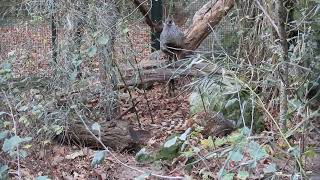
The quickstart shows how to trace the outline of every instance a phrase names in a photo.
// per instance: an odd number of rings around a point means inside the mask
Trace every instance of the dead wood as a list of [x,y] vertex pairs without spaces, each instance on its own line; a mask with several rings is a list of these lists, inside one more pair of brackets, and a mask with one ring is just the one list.
[[194,50],[199,47],[199,46],[204,39],[211,33],[214,26],[218,24],[221,20],[228,12],[234,5],[235,1],[233,0],[218,0],[214,1],[210,1],[206,4],[200,9],[196,12],[193,18],[193,23],[190,28],[189,27],[185,33],[186,38],[185,43],[185,49],[190,50]]

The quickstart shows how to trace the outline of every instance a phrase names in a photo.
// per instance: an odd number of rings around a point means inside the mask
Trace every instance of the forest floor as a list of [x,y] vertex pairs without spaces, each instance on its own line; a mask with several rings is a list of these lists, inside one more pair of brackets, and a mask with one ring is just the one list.
[[[32,145],[29,149],[30,153],[25,159],[21,159],[20,166],[20,170],[21,176],[25,179],[33,179],[38,176],[47,176],[53,179],[132,179],[142,174],[142,173],[123,166],[117,162],[117,160],[107,155],[105,161],[95,168],[91,168],[91,162],[95,150],[84,147],[80,145],[72,145],[60,144],[54,140],[46,145],[40,145],[36,142],[30,143]],[[139,103],[137,106],[137,112],[143,128],[151,132],[152,136],[148,143],[151,148],[157,148],[164,143],[165,138],[175,132],[181,132],[186,129],[184,123],[188,117],[189,106],[188,101],[188,93],[185,92],[175,91],[175,97],[171,97],[167,95],[165,86],[160,84],[147,91],[147,96],[150,109],[147,106],[146,100],[142,90],[134,91],[133,96]],[[117,158],[128,165],[142,170],[147,172],[152,171],[158,174],[166,174],[169,169],[165,170],[150,164],[140,165],[135,159],[134,153],[121,152],[111,151]],[[10,162],[10,175],[17,178],[17,164],[1,151],[0,156],[1,161],[6,162]],[[133,121],[138,130],[138,124],[135,112],[131,112],[122,117],[123,120]],[[182,175],[183,172],[176,171],[167,175],[171,176]],[[150,111],[153,117],[154,123],[151,122]]]
[[[122,180],[133,179],[143,174],[137,171],[122,165],[118,163],[118,159],[130,167],[134,167],[145,172],[153,172],[157,174],[171,176],[183,176],[187,174],[185,170],[169,163],[155,164],[141,164],[135,160],[135,154],[126,152],[111,151],[117,159],[110,155],[106,155],[105,159],[101,164],[96,167],[91,167],[91,163],[95,150],[78,145],[63,144],[53,141],[45,145],[40,145],[36,142],[31,143],[32,146],[28,156],[20,161],[20,172],[23,179],[33,179],[39,176],[47,176],[53,179],[76,179],[80,180],[85,179],[117,179]],[[167,96],[165,86],[160,84],[147,91],[148,102],[151,110],[148,107],[142,91],[134,91],[133,97],[140,102],[137,107],[137,110],[142,126],[152,132],[152,136],[148,143],[148,147],[156,149],[160,147],[164,142],[166,137],[176,132],[182,132],[186,129],[185,124],[188,118],[189,109],[188,98],[188,93],[179,94],[180,92],[176,91],[177,96],[173,97]],[[9,163],[10,167],[10,176],[13,179],[18,179],[17,170],[17,161],[11,161],[2,151],[0,154],[0,160]],[[306,161],[306,169],[319,173],[320,165],[320,156],[316,155],[315,157]],[[316,134],[309,134],[305,143],[310,143],[314,145],[319,140]],[[224,164],[220,160],[208,162],[211,170],[217,170],[215,166]],[[123,117],[124,120],[132,121],[136,119],[136,115],[133,111]],[[284,158],[282,161],[277,162],[285,167],[287,163]],[[193,174],[193,179],[201,179],[201,175]],[[155,123],[151,123],[150,112],[151,112]],[[198,166],[209,166],[205,163]],[[284,176],[283,179],[289,179]],[[309,137],[313,137],[311,140]]]

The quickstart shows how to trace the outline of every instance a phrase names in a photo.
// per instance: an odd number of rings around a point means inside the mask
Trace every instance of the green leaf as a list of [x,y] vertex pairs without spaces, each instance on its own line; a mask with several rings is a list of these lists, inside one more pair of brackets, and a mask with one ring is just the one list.
[[38,180],[51,180],[47,177],[49,176],[39,176],[35,179]]
[[237,175],[237,179],[238,178],[242,180],[244,180],[248,178],[249,176],[249,172],[245,171],[238,171]]
[[18,136],[14,136],[10,138],[5,140],[3,144],[2,150],[5,152],[7,152],[15,150],[18,145],[23,142],[30,141],[32,138],[31,137],[21,138]]
[[146,148],[143,148],[136,154],[135,159],[139,162],[145,162],[151,160],[152,160],[152,158],[148,152],[147,153]]
[[151,174],[152,173],[147,172],[139,176],[134,178],[134,180],[144,180],[148,178]]
[[230,151],[229,153],[231,161],[232,160],[238,162],[242,160],[243,158],[243,156],[239,149],[236,151]]
[[252,158],[256,161],[257,161],[267,156],[267,154],[264,148],[261,148],[259,144],[253,141],[251,141],[248,146],[248,151],[251,157]]
[[96,153],[95,151],[94,157],[91,163],[91,166],[94,167],[99,164],[101,164],[104,159],[105,159],[106,151],[97,151]]
[[93,56],[94,58],[94,56],[97,52],[97,47],[94,45],[89,48],[87,54],[88,52],[88,56],[92,58]]
[[0,165],[0,175],[6,172],[9,168],[7,165]]
[[243,139],[243,135],[242,134],[238,132],[235,132],[233,133],[227,137],[229,142],[232,144],[235,144],[239,142]]
[[[314,158],[316,155],[317,154],[314,148],[310,148],[312,149],[309,149],[303,153],[305,157]],[[1,141],[1,137],[0,139]]]
[[269,164],[268,166],[263,169],[264,173],[272,173],[276,172],[276,164],[272,163],[273,164]]
[[165,148],[169,148],[174,145],[176,144],[178,137],[176,136],[172,138],[165,142],[164,146]]
[[101,45],[106,45],[109,41],[109,36],[107,35],[103,35],[101,36],[97,39],[97,43]]
[[91,128],[93,131],[97,131],[100,132],[100,130],[101,126],[96,122],[93,124],[92,124]]
[[235,174],[236,173],[230,173],[226,174],[225,176],[223,176],[222,180],[233,180],[233,178]]
[[210,136],[209,135],[208,139],[201,140],[201,145],[205,147],[206,148],[213,148],[214,147],[214,143],[212,137]]
[[232,105],[238,101],[238,99],[234,98],[229,100],[228,100],[226,104],[225,103],[225,108],[227,108]]
[[8,130],[4,130],[6,131],[1,131],[0,134],[0,140],[1,140],[7,137],[7,136],[9,132]]
[[214,143],[216,147],[217,146],[218,147],[224,145],[227,141],[227,139],[225,138],[216,138]]

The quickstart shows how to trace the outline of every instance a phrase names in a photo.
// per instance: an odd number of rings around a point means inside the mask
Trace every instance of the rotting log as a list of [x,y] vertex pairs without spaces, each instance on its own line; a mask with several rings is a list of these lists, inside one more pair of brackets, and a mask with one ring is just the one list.
[[[115,121],[99,122],[100,127],[100,134],[96,131],[92,131],[96,137],[100,137],[101,141],[108,147],[112,148],[116,150],[121,150],[133,148],[137,147],[141,142],[141,133],[138,131],[132,131],[131,127],[127,121],[118,120],[120,121]],[[69,138],[70,138],[74,141],[85,144],[86,146],[102,148],[101,144],[97,141],[95,137],[93,137],[80,120],[75,120],[74,122],[67,132]],[[87,122],[87,126],[90,127],[95,122]]]
[[[162,82],[166,82],[171,79],[177,79],[183,77],[202,77],[206,76],[210,74],[216,74],[218,75],[224,73],[228,73],[230,72],[222,68],[216,64],[204,62],[198,62],[191,65],[190,62],[186,62],[185,60],[181,60],[168,65],[165,60],[158,60],[156,61],[149,61],[143,62],[139,64],[135,68],[131,67],[126,67],[124,66],[121,68],[123,73],[125,76],[124,78],[127,86],[141,85],[147,83]],[[119,87],[122,88],[124,87],[124,83],[120,81]],[[138,76],[138,70],[140,71],[141,79]]]

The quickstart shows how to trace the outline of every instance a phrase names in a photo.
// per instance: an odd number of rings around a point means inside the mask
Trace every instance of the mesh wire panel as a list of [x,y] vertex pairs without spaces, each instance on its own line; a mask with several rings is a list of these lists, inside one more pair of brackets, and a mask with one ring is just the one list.
[[[52,60],[51,27],[51,20],[38,16],[30,17],[25,15],[18,17],[10,16],[0,16],[0,62],[4,62],[8,58],[8,54],[14,53],[15,57],[14,63],[14,76],[27,75],[33,74],[40,75],[50,75],[51,71],[49,64]],[[147,58],[151,51],[150,44],[150,28],[144,22],[144,20],[140,13],[136,11],[132,13],[135,7],[131,7],[132,11],[127,11],[121,16],[127,16],[127,21],[126,25],[117,27],[119,35],[117,35],[115,43],[115,56],[117,60],[122,61],[135,58],[138,61]],[[216,51],[222,48],[229,50],[234,49],[235,41],[234,37],[235,31],[232,22],[231,16],[227,16],[214,28],[212,32],[202,43],[198,50],[206,52]],[[169,14],[173,14],[174,18],[178,25],[184,29],[190,27],[194,13],[199,10],[208,0],[194,0],[184,1],[180,0],[173,3],[169,1],[164,1],[164,18]],[[62,26],[57,32],[64,31]],[[90,61],[89,58],[84,61]],[[59,42],[59,34],[58,39]]]

